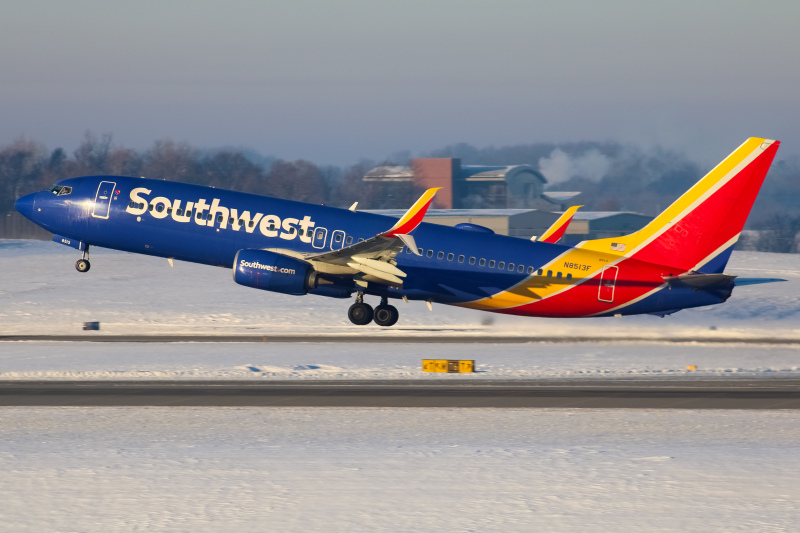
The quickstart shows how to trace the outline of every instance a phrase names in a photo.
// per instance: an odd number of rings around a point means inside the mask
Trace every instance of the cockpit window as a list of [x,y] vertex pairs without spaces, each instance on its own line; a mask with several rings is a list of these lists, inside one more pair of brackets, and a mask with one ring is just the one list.
[[57,196],[67,195],[71,194],[72,188],[68,186],[55,185],[48,190]]

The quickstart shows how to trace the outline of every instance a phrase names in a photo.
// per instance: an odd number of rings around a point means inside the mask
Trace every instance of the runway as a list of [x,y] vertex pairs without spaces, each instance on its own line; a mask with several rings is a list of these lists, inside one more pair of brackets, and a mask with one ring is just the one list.
[[800,380],[771,378],[758,380],[600,380],[482,381],[478,383],[452,380],[380,381],[318,381],[308,382],[286,381],[255,382],[249,381],[72,381],[0,381],[0,406],[153,406],[368,407],[449,408],[591,408],[614,409],[620,408],[683,409],[800,409]]
[[409,333],[396,329],[376,332],[367,331],[362,335],[272,335],[199,335],[195,334],[177,335],[122,335],[110,334],[44,335],[0,335],[0,342],[15,342],[24,341],[124,343],[173,343],[184,342],[207,343],[343,343],[352,344],[375,343],[432,344],[520,344],[531,343],[554,344],[585,343],[625,343],[629,342],[669,344],[735,344],[758,345],[800,345],[800,338],[752,337],[717,336],[713,337],[679,337],[617,336],[613,337],[593,336],[566,336],[456,335],[432,334],[438,331],[454,332],[450,329],[441,330],[427,329],[421,334],[419,329]]

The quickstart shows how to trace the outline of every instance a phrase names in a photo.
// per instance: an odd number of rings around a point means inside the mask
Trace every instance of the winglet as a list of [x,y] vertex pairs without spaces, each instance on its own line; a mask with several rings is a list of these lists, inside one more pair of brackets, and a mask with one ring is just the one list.
[[540,242],[557,243],[562,237],[578,209],[583,206],[579,205],[580,206],[572,206],[566,211],[546,230],[542,236],[537,239]]
[[397,222],[394,226],[385,233],[383,235],[392,237],[409,233],[421,223],[434,196],[441,187],[437,187],[428,189]]

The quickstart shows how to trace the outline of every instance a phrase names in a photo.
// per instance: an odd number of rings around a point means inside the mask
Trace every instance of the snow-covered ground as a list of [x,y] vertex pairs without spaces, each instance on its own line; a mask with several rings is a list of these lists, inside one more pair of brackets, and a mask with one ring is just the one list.
[[800,417],[792,411],[759,411],[411,409],[193,408],[2,408],[0,420],[0,530],[18,532],[207,531],[346,532],[495,531],[499,532],[718,531],[797,531],[800,518]]
[[499,335],[544,336],[561,335],[681,337],[750,336],[800,337],[800,255],[735,252],[726,271],[746,277],[783,277],[790,282],[737,288],[728,303],[701,309],[686,310],[665,318],[650,316],[562,320],[512,317],[438,305],[430,312],[422,302],[400,303],[401,319],[396,327],[386,329],[375,326],[360,327],[351,325],[345,316],[349,301],[313,296],[293,297],[241,287],[231,280],[231,270],[178,262],[171,269],[165,259],[98,249],[92,253],[92,270],[84,275],[76,272],[73,265],[79,254],[76,250],[52,242],[0,240],[0,334],[80,333],[83,321],[101,321],[101,330],[91,335],[116,334],[200,333],[207,334],[351,334],[401,337],[433,333],[444,336],[488,336]]
[[[796,531],[800,504],[800,418],[795,411],[695,411],[691,410],[207,408],[0,408],[0,531],[348,531]],[[75,251],[52,243],[0,240],[0,334],[79,334],[84,321],[101,321],[101,331],[84,334],[353,334],[398,337],[394,343],[199,343],[0,342],[0,379],[445,379],[685,376],[796,376],[800,371],[800,346],[703,344],[708,337],[800,337],[800,256],[751,253],[734,254],[729,271],[746,276],[786,277],[791,282],[739,289],[727,304],[666,317],[571,320],[523,319],[437,306],[430,313],[422,303],[401,304],[401,322],[393,329],[351,326],[344,315],[349,302],[308,296],[298,298],[251,290],[232,283],[229,270],[179,263],[171,270],[165,260],[99,250],[87,275],[74,271]],[[608,337],[608,342],[589,344],[403,344],[402,338],[422,334],[462,337],[584,335]],[[471,375],[422,374],[420,358],[476,359],[479,372]],[[649,337],[694,337],[698,344],[620,343],[613,338],[630,335]]]
[[[690,376],[709,378],[744,377],[800,377],[800,346],[711,345],[707,344],[681,345],[635,343],[495,344],[319,343],[109,343],[83,342],[0,342],[0,380],[43,379],[201,379],[271,380],[302,379],[442,379],[466,380],[568,378],[674,378]],[[474,359],[478,370],[473,374],[452,375],[421,372],[421,361],[425,358]],[[689,365],[698,367],[696,371],[686,370]]]

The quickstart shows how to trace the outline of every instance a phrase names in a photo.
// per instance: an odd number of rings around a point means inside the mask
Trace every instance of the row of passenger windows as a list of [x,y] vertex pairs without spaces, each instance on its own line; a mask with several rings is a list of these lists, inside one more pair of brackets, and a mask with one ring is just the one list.
[[[526,273],[526,268],[523,264],[507,263],[503,261],[488,260],[488,268],[497,268],[500,270],[507,270],[511,272],[515,271],[519,273]],[[484,258],[477,260],[476,257],[469,257],[468,262],[471,266],[477,264],[482,267],[487,267],[487,260]],[[535,269],[532,265],[527,268],[527,274],[532,275],[535,271],[537,276],[544,276],[545,272],[541,269]],[[419,247],[418,251],[420,255],[425,255],[429,258],[434,258],[434,250],[430,249],[426,251]],[[445,252],[439,251],[436,255],[437,259],[441,260],[445,258]],[[447,253],[447,260],[452,261],[456,258],[454,253]],[[467,258],[463,255],[458,255],[458,263],[464,263]],[[546,277],[553,277],[553,271],[549,269],[546,273]],[[555,278],[563,278],[562,272],[557,272]],[[572,274],[567,272],[566,279],[572,279]],[[406,253],[412,253],[410,249],[406,247]]]

